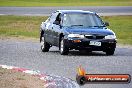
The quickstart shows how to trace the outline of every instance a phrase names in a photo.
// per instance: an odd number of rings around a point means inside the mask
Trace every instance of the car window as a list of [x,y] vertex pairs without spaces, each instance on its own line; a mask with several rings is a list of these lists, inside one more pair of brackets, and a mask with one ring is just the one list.
[[93,14],[81,14],[83,13],[78,14],[74,13],[69,13],[71,14],[64,14],[63,21],[63,26],[69,26],[76,25],[85,27],[98,26],[103,26],[103,22],[102,21],[97,15]]
[[61,21],[61,14],[60,12],[57,16],[55,21],[57,21],[60,25]]
[[52,14],[50,17],[50,23],[53,23],[56,19],[56,18],[59,13],[57,12],[53,13]]

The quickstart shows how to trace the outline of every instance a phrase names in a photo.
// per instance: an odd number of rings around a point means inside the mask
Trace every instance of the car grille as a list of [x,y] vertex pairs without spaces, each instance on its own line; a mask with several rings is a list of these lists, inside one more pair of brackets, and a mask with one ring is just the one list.
[[96,35],[86,36],[88,35],[84,36],[88,39],[103,39],[105,36]]

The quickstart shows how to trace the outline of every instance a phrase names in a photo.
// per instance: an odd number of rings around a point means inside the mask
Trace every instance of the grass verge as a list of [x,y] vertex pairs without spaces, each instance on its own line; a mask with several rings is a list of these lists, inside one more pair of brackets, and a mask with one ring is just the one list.
[[132,6],[132,0],[0,0],[0,6]]
[[38,77],[32,76],[28,74],[23,73],[14,71],[13,70],[9,70],[1,68],[0,69],[0,88],[45,88],[44,85],[43,81],[41,81]]
[[[39,38],[39,31],[41,22],[46,20],[48,18],[44,16],[0,16],[0,36],[3,37],[7,36],[10,37],[20,37],[25,36],[23,37]],[[112,29],[116,34],[118,39],[118,42],[124,44],[130,44],[132,45],[132,16],[104,16],[106,17],[102,17],[104,21],[106,21],[110,22],[110,26],[108,28]]]
[[43,17],[27,16],[0,16],[0,35],[5,36],[11,36],[20,37],[18,36],[33,37],[38,38],[39,36],[39,31],[41,22],[45,20],[47,17]]
[[102,17],[104,21],[108,21],[110,24],[109,28],[113,30],[115,32],[119,43],[125,44],[129,44],[132,45],[132,16],[105,16],[107,17]]

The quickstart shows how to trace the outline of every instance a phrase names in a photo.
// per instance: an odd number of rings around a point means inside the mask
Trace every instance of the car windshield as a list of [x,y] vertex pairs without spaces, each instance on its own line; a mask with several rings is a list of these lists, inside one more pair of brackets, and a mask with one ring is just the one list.
[[68,27],[78,26],[83,27],[103,27],[104,25],[102,21],[99,17],[100,16],[98,16],[94,14],[90,14],[86,13],[84,14],[80,13],[82,14],[74,13],[67,13],[69,14],[64,14],[62,25]]

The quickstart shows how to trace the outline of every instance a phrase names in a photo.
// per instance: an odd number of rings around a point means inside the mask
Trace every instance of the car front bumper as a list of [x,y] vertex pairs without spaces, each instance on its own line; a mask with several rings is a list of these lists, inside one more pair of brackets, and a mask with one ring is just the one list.
[[[107,51],[109,49],[115,49],[116,47],[116,43],[118,42],[114,39],[83,39],[73,38],[69,38],[64,40],[66,46],[70,49],[83,50],[98,51]],[[96,45],[90,45],[90,41],[99,42],[102,44],[100,46]]]

